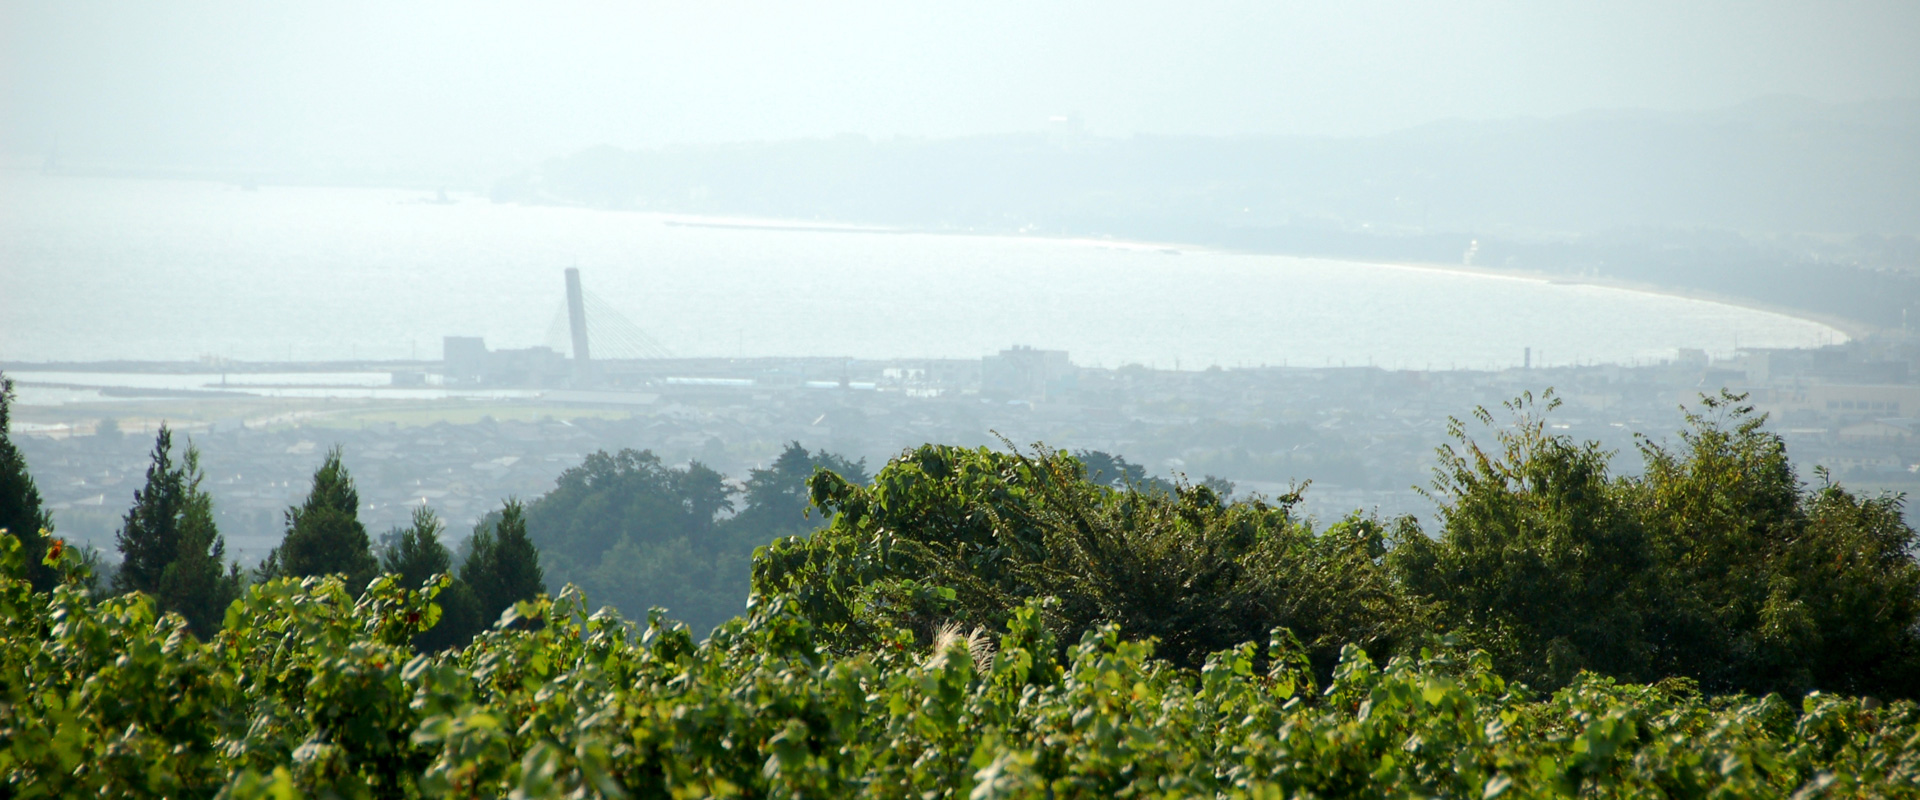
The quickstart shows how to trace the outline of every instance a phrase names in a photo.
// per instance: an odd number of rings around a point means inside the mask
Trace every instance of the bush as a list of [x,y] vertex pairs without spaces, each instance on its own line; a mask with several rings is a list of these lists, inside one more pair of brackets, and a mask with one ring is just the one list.
[[[1796,479],[1781,442],[1738,394],[1703,398],[1676,450],[1643,441],[1644,475],[1628,479],[1608,476],[1609,453],[1550,434],[1530,397],[1509,404],[1517,422],[1497,433],[1498,449],[1483,451],[1455,421],[1456,446],[1443,447],[1435,485],[1442,505],[1440,537],[1399,536],[1388,562],[1407,590],[1433,603],[1440,625],[1490,653],[1503,674],[1543,687],[1563,686],[1585,669],[1639,682],[1688,677],[1710,692],[1781,692],[1797,696],[1814,689],[1913,698],[1920,694],[1920,563],[1915,562],[1916,533],[1903,521],[1901,497],[1859,498],[1831,484],[1810,490]],[[1479,420],[1492,426],[1493,415],[1481,410]]]
[[204,645],[140,594],[96,601],[84,590],[71,552],[57,555],[67,582],[50,593],[31,592],[17,538],[0,538],[0,792],[8,796],[669,797],[1262,797],[1383,795],[1641,797],[1911,796],[1920,791],[1920,708],[1815,694],[1795,704],[1775,696],[1705,698],[1683,681],[1647,687],[1583,675],[1555,694],[1541,697],[1500,677],[1485,655],[1444,650],[1376,664],[1357,648],[1346,649],[1323,691],[1286,635],[1213,653],[1198,670],[1178,669],[1106,624],[1061,651],[1033,602],[1014,609],[999,637],[942,635],[930,649],[895,630],[869,652],[834,653],[787,597],[768,597],[697,645],[686,628],[654,615],[641,634],[611,614],[590,614],[577,592],[521,604],[510,613],[546,624],[497,626],[460,652],[412,655],[407,640],[434,620],[433,595],[376,579],[358,599],[336,578],[274,581],[253,587],[229,609],[223,630]]
[[1208,486],[1176,486],[1173,491],[1129,491],[1091,483],[1081,460],[1054,450],[1028,455],[929,445],[894,459],[864,488],[822,471],[813,478],[814,501],[833,519],[829,527],[807,538],[788,538],[755,554],[754,590],[757,596],[791,595],[835,647],[848,652],[865,648],[898,626],[915,631],[924,643],[942,621],[1000,629],[1010,612],[1032,599],[1054,598],[1044,612],[1048,625],[1065,642],[1109,622],[1131,637],[1156,637],[1163,655],[1177,665],[1197,669],[1209,654],[1286,626],[1302,639],[1317,664],[1329,671],[1342,646],[1352,644],[1388,654],[1405,650],[1424,629],[1420,608],[1395,587],[1384,567],[1386,528],[1377,520],[1354,517],[1319,533],[1290,513],[1297,496],[1227,504]]

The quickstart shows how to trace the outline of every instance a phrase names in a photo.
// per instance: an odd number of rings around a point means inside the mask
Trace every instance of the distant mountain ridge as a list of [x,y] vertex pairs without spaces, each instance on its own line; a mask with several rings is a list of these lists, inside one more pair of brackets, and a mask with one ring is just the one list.
[[1798,98],[1772,97],[1710,112],[1599,111],[1549,118],[1440,122],[1373,137],[1091,137],[1073,130],[933,140],[836,138],[629,151],[610,147],[590,148],[494,185],[495,200],[887,225],[922,230],[1108,237],[1348,259],[1472,264],[1703,292],[1875,327],[1897,327],[1920,302],[1920,99],[1830,105]]
[[1440,122],[1374,137],[1091,137],[1068,131],[928,140],[851,137],[629,151],[603,146],[551,161],[536,173],[503,181],[494,190],[501,199],[545,199],[613,207],[746,214],[915,226],[1210,239],[1206,232],[1233,228],[1310,224],[1419,234],[1447,231],[1551,236],[1589,234],[1625,227],[1712,227],[1751,233],[1920,234],[1920,99],[1830,104],[1775,96],[1711,112],[1598,111],[1548,118]]

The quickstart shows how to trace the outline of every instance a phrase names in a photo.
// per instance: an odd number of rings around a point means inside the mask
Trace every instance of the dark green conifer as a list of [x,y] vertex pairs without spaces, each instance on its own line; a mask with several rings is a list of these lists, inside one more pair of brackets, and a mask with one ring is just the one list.
[[225,559],[224,540],[214,524],[211,497],[202,487],[204,476],[199,466],[199,451],[189,445],[180,474],[184,497],[178,520],[178,548],[176,558],[162,570],[156,594],[161,609],[181,613],[197,636],[207,637],[220,628],[228,605],[239,596],[241,576],[236,565],[229,565]]
[[409,588],[419,588],[427,579],[436,574],[451,574],[451,554],[438,538],[445,526],[432,509],[424,506],[414,510],[411,525],[406,528],[394,528],[388,535],[390,543],[386,547],[381,557],[381,571],[399,576],[402,584]]
[[58,580],[53,571],[41,564],[47,537],[54,528],[51,514],[42,507],[42,501],[22,455],[9,439],[10,407],[14,395],[12,381],[0,375],[0,528],[8,531],[23,544],[29,578],[38,592],[48,590]]
[[330,451],[315,474],[309,495],[301,505],[289,508],[286,514],[287,532],[281,546],[271,552],[261,571],[264,577],[306,577],[338,574],[344,576],[350,587],[363,589],[379,569],[365,527],[357,518],[359,499],[351,477],[342,463],[340,448]]
[[137,591],[157,595],[163,573],[176,559],[180,551],[180,522],[187,501],[184,473],[171,459],[171,431],[163,424],[158,431],[144,486],[135,492],[133,505],[126,514],[115,541],[123,559],[114,579],[114,590],[121,592]]
[[[386,537],[387,543],[381,558],[381,571],[398,576],[402,584],[416,589],[437,574],[452,574],[452,555],[439,538],[445,525],[431,509],[424,506],[415,510],[410,527],[393,529]],[[478,601],[469,585],[457,578],[435,599],[441,610],[441,617],[433,627],[417,635],[413,641],[417,651],[430,652],[463,646],[482,628]]]
[[508,500],[495,524],[482,526],[475,532],[468,556],[461,569],[461,579],[472,588],[483,623],[489,624],[515,602],[532,599],[544,590],[544,580],[538,552],[527,533],[523,504],[515,500]]
[[225,562],[224,541],[214,522],[211,496],[204,490],[198,450],[190,445],[177,465],[171,458],[171,431],[163,425],[157,437],[144,488],[136,491],[134,505],[127,513],[116,539],[123,559],[113,583],[118,592],[139,591],[153,595],[160,610],[182,614],[195,634],[206,637],[220,627],[227,606],[239,593],[240,575]]

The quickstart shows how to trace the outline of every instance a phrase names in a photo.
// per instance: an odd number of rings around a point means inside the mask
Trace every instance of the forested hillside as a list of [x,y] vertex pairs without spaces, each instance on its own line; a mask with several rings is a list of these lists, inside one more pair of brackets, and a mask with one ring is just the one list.
[[1920,101],[1900,100],[1831,105],[1779,96],[1707,112],[1599,111],[1549,118],[1440,122],[1370,137],[1094,137],[1077,130],[946,139],[848,137],[641,150],[590,148],[496,183],[494,199],[689,213],[875,224],[934,231],[1120,238],[1303,256],[1484,266],[1702,291],[1891,328],[1920,297],[1920,164],[1910,143],[1920,136]]
[[780,537],[806,533],[821,517],[808,515],[806,482],[816,469],[827,469],[858,483],[866,481],[864,465],[792,444],[767,468],[752,470],[738,493],[720,474],[696,462],[671,468],[650,452],[596,453],[558,479],[555,489],[527,505],[527,525],[532,541],[539,548],[548,586],[556,590],[570,583],[578,586],[596,603],[610,604],[636,617],[655,605],[666,609],[701,633],[744,611],[753,549]]
[[[1051,797],[1533,796],[1920,797],[1920,567],[1898,497],[1861,498],[1835,485],[1797,483],[1781,443],[1736,395],[1705,398],[1674,441],[1643,440],[1641,475],[1610,475],[1608,453],[1550,432],[1551,395],[1459,422],[1435,469],[1436,528],[1357,515],[1323,527],[1292,513],[1301,493],[1232,500],[1220,485],[1151,482],[1110,455],[925,446],[896,457],[867,480],[860,466],[794,446],[737,492],[699,464],[670,468],[644,452],[594,455],[540,499],[507,503],[458,555],[446,551],[431,512],[385,538],[378,577],[359,583],[361,541],[343,510],[354,489],[335,454],[316,472],[312,497],[288,513],[288,541],[260,574],[211,573],[234,598],[212,626],[165,579],[145,590],[125,565],[109,591],[87,560],[50,533],[0,539],[0,791],[8,796],[671,797],[714,796]],[[182,491],[178,511],[129,511],[129,531],[175,531],[193,519],[195,478],[156,447],[156,485]],[[609,595],[626,602],[679,602],[723,618],[706,638],[657,610],[640,626],[600,604]],[[200,560],[218,553],[217,538],[142,535]],[[743,605],[729,613],[726,570],[736,568]],[[569,585],[550,598],[538,586],[563,573]],[[43,550],[39,585],[26,540]]]
[[645,149],[590,148],[494,186],[496,200],[557,200],[616,208],[812,219],[931,228],[1127,236],[1213,242],[1224,233],[1327,223],[1322,229],[1383,232],[1489,233],[1493,229],[1588,234],[1650,226],[1786,233],[1920,235],[1920,197],[1912,188],[1920,169],[1910,142],[1920,130],[1920,103],[1910,99],[1838,104],[1775,96],[1711,111],[1597,111],[1543,118],[1441,121],[1376,136],[1099,137],[1065,124],[1047,132],[944,138],[855,136]]

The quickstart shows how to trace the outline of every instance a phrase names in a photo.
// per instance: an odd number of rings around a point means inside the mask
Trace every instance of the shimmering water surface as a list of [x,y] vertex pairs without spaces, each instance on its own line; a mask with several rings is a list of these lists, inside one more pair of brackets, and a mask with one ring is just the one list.
[[1828,325],[1730,305],[1615,289],[1419,268],[1035,238],[695,226],[643,213],[495,204],[467,196],[445,205],[405,190],[265,187],[254,190],[210,182],[52,177],[17,171],[0,173],[0,361],[187,359],[210,355],[249,360],[437,357],[445,335],[480,335],[496,348],[548,344],[564,296],[562,270],[578,265],[591,292],[677,356],[977,357],[1016,344],[1068,351],[1077,364],[1174,367],[1367,364],[1416,369],[1516,366],[1529,345],[1538,363],[1642,361],[1669,357],[1682,346],[1726,354],[1738,347],[1807,347],[1845,340]]

